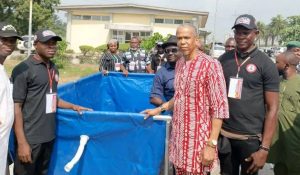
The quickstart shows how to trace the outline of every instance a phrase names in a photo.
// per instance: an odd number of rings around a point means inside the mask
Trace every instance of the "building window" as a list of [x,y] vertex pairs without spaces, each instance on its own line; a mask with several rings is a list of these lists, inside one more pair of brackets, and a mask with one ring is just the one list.
[[89,20],[104,21],[110,21],[110,16],[98,16],[82,15],[72,15],[72,19],[75,20]]
[[175,19],[174,22],[174,24],[183,24],[183,20]]
[[90,19],[94,20],[101,21],[101,16],[92,16],[92,18]]
[[155,18],[155,23],[164,23],[164,19],[159,18]]
[[184,24],[193,24],[192,20],[184,20]]
[[102,21],[110,21],[110,16],[102,16]]
[[155,18],[154,22],[156,23],[165,24],[183,24],[185,23],[192,24],[192,20],[188,20],[176,19],[164,18],[166,19],[159,18]]
[[166,24],[174,24],[174,19],[165,19],[164,22]]
[[134,36],[136,36],[140,38],[140,39],[144,39],[149,37],[151,36],[151,32],[139,31],[141,32],[136,31],[132,32],[134,31],[125,31],[117,30],[113,30],[112,33],[112,37],[113,39],[117,39],[119,42],[120,43],[126,43],[130,42],[131,38]]
[[136,37],[140,36],[140,32],[132,32],[132,36],[138,36]]
[[82,20],[91,20],[91,16],[84,15],[83,17],[82,15]]
[[73,14],[72,19],[77,20],[81,20],[81,17],[83,16],[78,15],[74,15]]

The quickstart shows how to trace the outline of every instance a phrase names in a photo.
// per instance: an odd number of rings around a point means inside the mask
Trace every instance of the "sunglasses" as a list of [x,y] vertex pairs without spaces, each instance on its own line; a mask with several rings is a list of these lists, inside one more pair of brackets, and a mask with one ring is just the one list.
[[168,48],[166,49],[165,50],[166,55],[167,54],[172,54],[170,53],[176,54],[178,52],[178,48]]
[[225,48],[235,48],[235,46],[233,45],[225,45]]

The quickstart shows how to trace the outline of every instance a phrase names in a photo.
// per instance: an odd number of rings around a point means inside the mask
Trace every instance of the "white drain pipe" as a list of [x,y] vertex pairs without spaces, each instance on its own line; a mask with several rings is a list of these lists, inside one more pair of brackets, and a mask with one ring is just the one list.
[[66,172],[70,172],[75,164],[78,162],[82,155],[86,144],[89,139],[89,136],[85,135],[81,135],[80,138],[80,144],[75,155],[72,160],[65,165],[64,169]]

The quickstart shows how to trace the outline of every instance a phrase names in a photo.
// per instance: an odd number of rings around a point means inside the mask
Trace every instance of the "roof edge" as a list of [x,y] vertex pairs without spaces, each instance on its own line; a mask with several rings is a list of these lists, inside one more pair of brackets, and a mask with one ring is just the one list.
[[98,8],[103,8],[120,7],[130,7],[143,8],[147,9],[164,11],[175,12],[187,13],[191,14],[202,15],[208,15],[209,13],[210,12],[205,12],[185,10],[180,9],[166,8],[153,6],[143,5],[129,3],[125,3],[123,4],[115,4],[97,5],[61,5],[56,7],[57,10],[61,10],[66,11],[74,9],[78,9],[91,8],[91,9]]

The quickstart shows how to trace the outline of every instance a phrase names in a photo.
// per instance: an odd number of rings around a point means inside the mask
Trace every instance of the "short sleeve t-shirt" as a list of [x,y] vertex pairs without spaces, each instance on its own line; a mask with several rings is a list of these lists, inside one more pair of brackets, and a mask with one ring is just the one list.
[[[275,65],[272,61],[267,55],[256,48],[247,55],[243,57],[237,53],[238,60],[239,64],[240,64],[250,56],[250,58],[242,65],[239,73],[239,77],[243,78],[243,83],[242,90],[241,99],[228,98],[229,106],[230,117],[228,120],[224,120],[223,125],[223,129],[236,133],[243,134],[258,134],[262,133],[263,129],[264,122],[266,110],[265,106],[264,93],[266,91],[275,92],[279,92],[279,77],[277,69]],[[223,68],[227,88],[227,92],[228,92],[230,77],[235,77],[238,71],[238,67],[235,58],[235,50],[229,52],[224,54],[220,57],[220,61]]]
[[169,101],[174,95],[174,82],[175,70],[175,66],[173,67],[168,63],[166,63],[159,69],[154,78],[153,85],[151,91],[150,97],[157,97],[163,100],[164,101]]
[[[55,137],[55,113],[46,114],[46,94],[50,92],[50,84],[48,71],[45,63],[41,62],[30,56],[28,59],[22,62],[13,69],[12,76],[12,80],[14,85],[13,90],[13,99],[15,103],[23,103],[22,110],[24,126],[24,131],[27,141],[31,144],[44,143],[53,140]],[[52,88],[52,92],[57,92],[58,76],[58,70],[54,64],[50,60],[50,66],[49,70],[52,77],[53,86]]]

